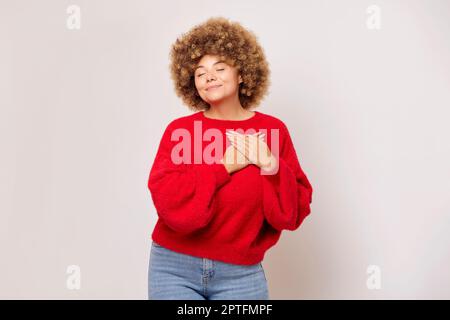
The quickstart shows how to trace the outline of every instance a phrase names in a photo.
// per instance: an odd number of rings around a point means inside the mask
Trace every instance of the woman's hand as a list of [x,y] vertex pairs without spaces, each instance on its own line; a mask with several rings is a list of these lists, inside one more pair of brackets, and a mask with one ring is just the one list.
[[254,164],[260,168],[269,171],[277,165],[276,159],[271,152],[267,144],[263,141],[264,134],[260,132],[250,135],[241,134],[237,132],[231,131],[227,131],[227,135],[233,147],[235,147],[239,152],[245,156],[251,164]]
[[244,156],[240,154],[240,153],[233,145],[229,145],[231,146],[228,146],[223,157],[220,161],[220,162],[224,164],[225,167],[229,174],[244,168],[248,165],[250,164],[249,160]]

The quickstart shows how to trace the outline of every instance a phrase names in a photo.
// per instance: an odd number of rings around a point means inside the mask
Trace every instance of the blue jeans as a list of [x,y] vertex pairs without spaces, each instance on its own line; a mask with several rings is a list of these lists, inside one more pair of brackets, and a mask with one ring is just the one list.
[[263,300],[269,300],[268,289],[265,273],[261,263],[250,265],[243,265],[231,264],[215,260],[193,256],[176,252],[160,245],[152,241],[148,274],[148,299],[153,300]]

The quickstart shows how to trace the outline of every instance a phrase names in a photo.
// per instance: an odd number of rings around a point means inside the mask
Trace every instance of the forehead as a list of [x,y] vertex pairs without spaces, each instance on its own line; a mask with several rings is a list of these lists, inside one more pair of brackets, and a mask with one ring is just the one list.
[[198,63],[197,62],[196,68],[206,67],[210,65],[212,66],[221,63],[226,63],[225,59],[221,59],[221,57],[217,56],[206,55],[202,57]]

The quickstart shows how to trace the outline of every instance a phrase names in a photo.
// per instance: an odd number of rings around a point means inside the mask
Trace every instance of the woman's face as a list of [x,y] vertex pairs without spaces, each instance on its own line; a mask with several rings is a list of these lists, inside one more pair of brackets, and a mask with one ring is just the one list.
[[196,88],[201,98],[208,104],[217,102],[233,96],[238,96],[239,84],[243,81],[236,68],[221,61],[219,56],[213,55],[204,55],[198,63],[195,72],[194,70],[195,84]]

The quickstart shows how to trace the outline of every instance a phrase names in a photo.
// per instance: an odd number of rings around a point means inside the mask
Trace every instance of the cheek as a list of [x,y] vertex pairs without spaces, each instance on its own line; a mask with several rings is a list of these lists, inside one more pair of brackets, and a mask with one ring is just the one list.
[[223,74],[223,78],[228,82],[232,81],[234,77],[233,73],[231,72],[227,72]]
[[197,90],[201,90],[204,86],[203,82],[201,80],[195,79],[194,83],[197,89]]
[[236,75],[232,72],[227,72],[227,73],[223,75],[223,79],[225,83],[226,81],[228,85],[234,85],[232,84],[237,83],[238,79]]
[[223,78],[223,82],[226,86],[227,90],[233,90],[236,85],[237,81],[233,75],[232,74],[225,77]]

